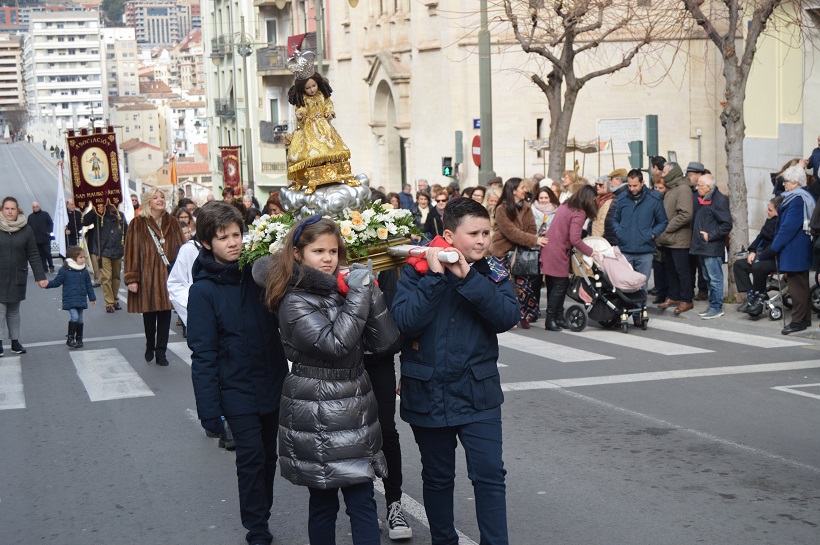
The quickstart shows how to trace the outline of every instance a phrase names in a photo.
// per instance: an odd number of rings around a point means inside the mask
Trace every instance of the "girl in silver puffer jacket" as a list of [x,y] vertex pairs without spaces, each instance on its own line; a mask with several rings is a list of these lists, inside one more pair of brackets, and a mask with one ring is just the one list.
[[285,381],[280,408],[279,458],[282,475],[295,484],[310,487],[309,536],[311,545],[335,544],[335,521],[339,506],[338,488],[344,493],[355,545],[380,543],[373,479],[386,473],[376,400],[362,360],[365,351],[382,352],[396,349],[400,336],[378,287],[368,269],[353,267],[343,279],[339,276],[339,263],[346,262],[346,250],[337,226],[332,220],[315,215],[299,223],[291,230],[283,250],[267,263],[259,262],[254,266],[255,276],[265,278],[267,304],[278,312],[282,342],[288,359],[294,364]]

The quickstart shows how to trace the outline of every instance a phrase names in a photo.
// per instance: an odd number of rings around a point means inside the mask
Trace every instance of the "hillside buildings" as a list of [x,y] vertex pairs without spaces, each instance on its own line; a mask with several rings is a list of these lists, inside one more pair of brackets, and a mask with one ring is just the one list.
[[101,31],[98,11],[68,12],[31,13],[30,28],[24,42],[23,55],[26,100],[29,117],[37,120],[48,119],[56,128],[79,128],[107,118],[107,83],[104,74],[100,40]]
[[23,119],[9,119],[9,117],[19,116],[25,112],[25,95],[19,91],[23,88],[22,65],[22,56],[21,37],[11,34],[0,34],[0,119],[11,122],[12,130],[19,130],[22,126]]

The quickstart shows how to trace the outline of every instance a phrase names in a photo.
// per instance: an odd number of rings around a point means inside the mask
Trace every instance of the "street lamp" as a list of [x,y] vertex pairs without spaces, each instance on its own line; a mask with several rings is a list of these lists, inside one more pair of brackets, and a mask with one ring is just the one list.
[[248,186],[249,190],[254,191],[254,175],[252,145],[250,111],[251,106],[250,102],[248,81],[249,77],[247,67],[247,59],[253,52],[253,42],[250,36],[245,33],[244,15],[240,17],[241,31],[238,36],[238,40],[234,43],[237,53],[242,57],[243,63],[243,70],[245,105],[245,114],[246,132],[245,137],[247,165]]

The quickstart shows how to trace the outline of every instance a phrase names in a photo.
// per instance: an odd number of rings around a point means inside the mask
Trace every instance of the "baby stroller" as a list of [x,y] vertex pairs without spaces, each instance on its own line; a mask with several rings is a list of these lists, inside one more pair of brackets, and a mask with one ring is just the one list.
[[[608,276],[602,265],[604,257],[598,256],[594,259],[574,250],[571,256],[572,272],[568,295],[579,304],[570,306],[564,314],[572,331],[582,331],[587,325],[588,317],[599,322],[603,328],[608,329],[620,326],[625,334],[629,330],[629,316],[635,314],[640,318],[637,324],[645,331],[648,326],[647,298],[642,289],[634,286],[636,278],[646,278],[641,274],[633,272],[633,286],[629,288],[617,288],[615,284],[622,285],[619,281]],[[587,237],[583,241],[599,253],[608,253],[616,251],[603,237]]]

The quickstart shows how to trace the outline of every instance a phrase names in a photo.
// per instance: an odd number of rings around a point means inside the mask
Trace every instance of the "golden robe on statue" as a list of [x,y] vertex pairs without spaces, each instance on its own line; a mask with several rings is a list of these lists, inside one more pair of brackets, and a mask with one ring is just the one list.
[[335,114],[332,100],[317,92],[314,96],[302,95],[305,106],[297,107],[295,111],[297,122],[296,129],[292,135],[287,155],[288,167],[288,179],[303,182],[306,178],[303,174],[304,170],[313,167],[350,160],[350,151],[330,122]]

